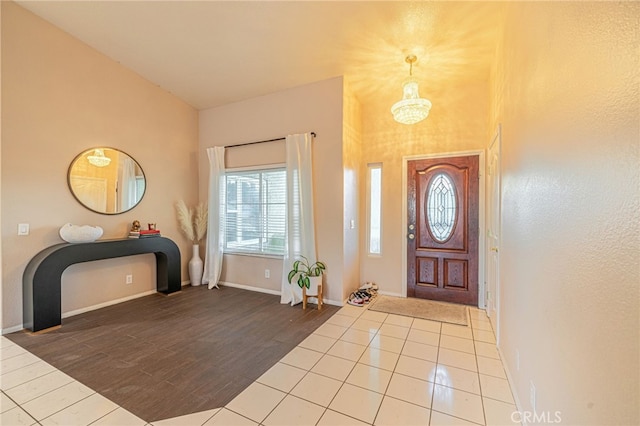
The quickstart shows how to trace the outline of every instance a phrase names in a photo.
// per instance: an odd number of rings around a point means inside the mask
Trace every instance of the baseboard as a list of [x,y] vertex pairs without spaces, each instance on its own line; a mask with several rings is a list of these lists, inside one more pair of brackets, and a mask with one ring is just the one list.
[[63,313],[62,312],[61,318],[66,318],[74,316],[83,313],[99,309],[105,307],[117,304],[131,300],[146,296],[153,294],[157,292],[156,290],[150,290],[145,292],[113,300],[83,308]]
[[20,331],[24,329],[23,325],[19,325],[11,327],[2,329],[1,334],[3,335],[12,333]]
[[378,294],[387,296],[396,297],[402,297],[404,296],[400,293],[397,293],[384,291],[378,290]]
[[[509,384],[516,407],[516,410],[522,413],[523,409],[519,399],[517,391],[514,385],[513,377],[510,372],[507,364],[505,361],[505,357],[500,347],[496,346],[498,352]],[[527,425],[526,421],[524,424]]]
[[182,281],[181,284],[182,287],[189,285],[190,285],[190,281],[188,280],[184,281]]
[[251,286],[240,284],[222,281],[220,281],[219,284],[224,286],[236,288],[263,293],[280,296],[281,292],[280,291]]

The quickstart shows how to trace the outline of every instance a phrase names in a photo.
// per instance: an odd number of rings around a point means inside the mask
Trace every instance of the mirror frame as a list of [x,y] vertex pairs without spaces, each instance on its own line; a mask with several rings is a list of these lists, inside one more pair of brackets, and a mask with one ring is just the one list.
[[[106,146],[96,146],[83,151],[74,157],[68,168],[67,175],[67,184],[71,193],[78,203],[89,210],[99,214],[108,215],[116,215],[125,213],[130,211],[137,206],[138,206],[143,199],[147,191],[147,181],[145,172],[139,162],[133,157],[126,152],[120,149]],[[99,211],[85,204],[77,195],[71,183],[72,171],[77,161],[90,153],[95,151],[97,149],[112,150],[125,155],[132,160],[140,171],[144,180],[144,190],[136,203],[126,210],[114,212]]]

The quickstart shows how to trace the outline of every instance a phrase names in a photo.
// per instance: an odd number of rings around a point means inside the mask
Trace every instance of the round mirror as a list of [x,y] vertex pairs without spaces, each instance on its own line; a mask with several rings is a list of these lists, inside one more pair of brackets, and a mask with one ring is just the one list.
[[103,147],[96,147],[83,152],[72,161],[68,173],[68,185],[73,195],[82,205],[95,212],[103,214],[120,214],[132,209],[140,202],[144,194],[146,186],[145,177],[141,167],[134,159],[125,153],[116,149]]

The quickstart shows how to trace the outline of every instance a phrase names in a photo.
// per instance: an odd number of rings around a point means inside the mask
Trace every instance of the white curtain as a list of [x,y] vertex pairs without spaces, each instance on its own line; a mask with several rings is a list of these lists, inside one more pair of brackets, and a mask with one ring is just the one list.
[[121,155],[120,157],[122,160],[121,164],[120,189],[120,211],[129,210],[137,203],[138,199],[136,184],[135,163],[131,158]]
[[[290,303],[294,305],[302,301],[302,290],[295,281],[290,285],[287,280],[287,276],[292,267],[294,261],[304,256],[312,263],[316,261],[315,234],[314,227],[313,204],[312,169],[312,136],[309,132],[305,134],[290,135],[286,137],[287,203],[285,250],[283,265],[281,303]],[[316,289],[312,288],[310,293],[315,294]]]
[[224,177],[225,169],[224,161],[225,147],[213,147],[207,149],[210,166],[208,197],[208,224],[206,242],[205,262],[204,266],[203,283],[208,285],[209,290],[214,287],[219,288],[218,284],[221,274],[223,258],[225,219],[224,211],[225,189]]

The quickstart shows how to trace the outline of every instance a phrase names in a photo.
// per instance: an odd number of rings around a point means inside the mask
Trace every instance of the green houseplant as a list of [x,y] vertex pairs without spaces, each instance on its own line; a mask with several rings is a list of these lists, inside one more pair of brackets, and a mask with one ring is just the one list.
[[322,262],[318,261],[312,264],[310,264],[308,259],[302,255],[302,259],[298,260],[293,263],[291,271],[288,274],[288,282],[291,284],[297,275],[297,283],[300,288],[306,287],[309,290],[311,283],[311,277],[321,277],[327,266]]

